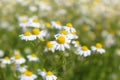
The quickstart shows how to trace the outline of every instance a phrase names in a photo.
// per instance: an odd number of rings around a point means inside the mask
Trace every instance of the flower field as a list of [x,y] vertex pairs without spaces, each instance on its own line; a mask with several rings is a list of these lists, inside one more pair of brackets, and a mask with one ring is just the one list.
[[118,0],[0,0],[0,80],[120,80],[120,40],[120,1]]

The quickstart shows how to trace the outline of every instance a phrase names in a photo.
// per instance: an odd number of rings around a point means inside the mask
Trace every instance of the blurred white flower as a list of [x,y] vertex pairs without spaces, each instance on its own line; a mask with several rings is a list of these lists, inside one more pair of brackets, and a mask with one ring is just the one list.
[[29,61],[34,61],[35,62],[39,61],[39,59],[36,54],[30,54],[32,55],[28,55],[27,57]]
[[29,31],[27,31],[23,34],[19,35],[21,39],[21,40],[32,41],[36,39],[36,36],[31,34]]
[[11,64],[11,62],[10,58],[6,56],[7,57],[3,57],[5,58],[0,60],[2,64]]
[[34,80],[38,77],[30,71],[26,70],[26,72],[25,70],[21,76],[20,75],[20,80]]
[[4,51],[2,50],[0,50],[0,57],[3,57],[4,55]]
[[96,46],[92,46],[91,48],[93,52],[94,51],[101,53],[99,54],[105,53],[105,48],[104,50],[102,44],[98,43],[96,43]]
[[56,46],[56,41],[48,41],[46,44],[45,51],[44,49],[45,52],[50,51],[52,51],[54,54]]
[[85,56],[83,57],[90,56],[91,55],[91,51],[89,50],[87,46],[83,46],[77,49],[79,55]]
[[45,79],[46,80],[57,80],[57,77],[52,73],[54,72],[48,71],[46,76]]
[[26,62],[26,61],[20,54],[18,55],[19,54],[15,55],[12,57],[11,58],[12,62],[16,64],[22,64]]

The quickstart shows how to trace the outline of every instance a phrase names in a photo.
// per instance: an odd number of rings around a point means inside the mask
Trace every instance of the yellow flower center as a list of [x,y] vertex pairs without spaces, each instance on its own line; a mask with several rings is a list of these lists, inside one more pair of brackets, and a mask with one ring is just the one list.
[[25,32],[24,33],[25,36],[30,36],[32,34],[28,31],[27,31]]
[[76,44],[80,44],[80,43],[77,39],[76,42],[75,40]]
[[50,23],[46,23],[45,26],[47,27],[51,27],[51,24]]
[[27,23],[27,20],[22,20],[22,23]]
[[53,45],[49,40],[46,45],[48,48],[53,48]]
[[9,57],[6,57],[3,59],[8,60],[9,60]]
[[59,44],[64,44],[66,40],[67,39],[63,36],[58,36],[57,41]]
[[33,32],[33,34],[38,35],[40,32],[41,31],[37,28],[36,28],[32,30]]
[[15,55],[15,59],[21,59],[21,56],[19,55]]
[[34,24],[35,23],[38,23],[40,21],[37,19],[33,19]]
[[27,71],[27,70],[23,73],[28,76],[32,76],[32,72],[31,71]]
[[36,54],[32,54],[32,57],[36,58],[38,56]]
[[102,48],[102,44],[98,43],[96,45],[97,48]]
[[71,23],[67,23],[66,26],[72,28],[72,24]]
[[54,74],[50,71],[48,71],[47,74],[48,76],[52,76]]
[[63,30],[60,31],[61,34],[67,35],[69,33],[67,31],[63,29]]
[[61,25],[61,22],[60,21],[56,21],[56,24]]
[[80,48],[84,51],[87,51],[88,49],[88,47],[86,46],[82,46],[82,48]]

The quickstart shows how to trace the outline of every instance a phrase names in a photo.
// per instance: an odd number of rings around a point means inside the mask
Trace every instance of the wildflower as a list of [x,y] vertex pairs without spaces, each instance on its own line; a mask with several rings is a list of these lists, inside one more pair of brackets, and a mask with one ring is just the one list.
[[17,64],[21,64],[25,63],[26,60],[19,54],[20,55],[16,55],[11,58],[11,60]]
[[75,28],[72,27],[74,26],[70,23],[67,23],[65,27],[64,25],[64,29],[71,33],[72,32],[76,32]]
[[27,70],[27,66],[25,65],[16,64],[16,69],[20,72],[22,73]]
[[46,43],[46,47],[44,51],[47,52],[45,51],[50,51],[54,52],[56,47],[56,41],[49,41]]
[[72,40],[72,44],[76,47],[80,47],[80,42],[77,40],[73,41]]
[[64,51],[66,47],[67,48],[71,48],[70,47],[68,43],[70,43],[70,41],[65,35],[61,34],[57,34],[55,35],[56,41],[56,50],[60,50]]
[[26,28],[28,24],[28,20],[25,19],[23,20],[20,22],[19,21],[19,26],[25,29]]
[[27,32],[24,32],[24,34],[19,35],[21,39],[22,40],[31,41],[36,39],[36,36],[31,34],[29,31],[25,31]]
[[96,43],[96,46],[92,46],[91,48],[93,52],[94,51],[101,53],[99,54],[105,53],[105,49],[103,49],[102,44],[98,43]]
[[45,79],[46,80],[57,80],[57,77],[52,73],[54,72],[48,71],[46,76]]
[[68,32],[67,30],[63,29],[60,31],[60,35],[61,34],[65,35],[68,39],[77,39],[78,37],[76,34],[76,32]]
[[25,70],[21,76],[20,75],[20,80],[34,80],[38,77],[30,71],[26,70],[26,72]]
[[40,31],[40,29],[36,28],[35,27],[32,31],[34,35],[40,39],[44,39],[42,38],[46,36],[46,31],[44,30]]
[[31,18],[29,20],[28,26],[36,28],[40,28],[40,24],[38,19],[35,17]]
[[25,20],[28,20],[28,16],[27,16],[23,14],[18,16],[17,17],[20,23],[21,22]]
[[27,57],[29,61],[36,61],[34,62],[39,61],[39,59],[36,54],[30,54],[32,55],[28,55]]
[[45,79],[47,73],[44,67],[41,71],[41,69],[38,69],[38,74],[42,76],[43,79]]
[[3,58],[5,59],[1,59],[1,63],[4,64],[11,64],[10,58],[6,56],[6,57]]
[[53,28],[60,29],[62,28],[61,23],[60,21],[55,21],[57,22],[53,21],[51,23]]
[[91,52],[88,48],[87,46],[82,46],[82,47],[78,49],[78,51],[79,55],[83,55],[85,57],[90,55],[91,53]]

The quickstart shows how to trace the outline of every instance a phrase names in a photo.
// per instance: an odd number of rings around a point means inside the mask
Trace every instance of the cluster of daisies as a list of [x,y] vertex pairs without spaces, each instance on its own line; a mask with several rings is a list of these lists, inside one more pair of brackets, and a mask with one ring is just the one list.
[[72,43],[74,46],[75,48],[76,46],[77,52],[78,54],[86,57],[87,56],[91,55],[91,49],[94,53],[95,51],[102,54],[103,53],[105,53],[105,49],[104,51],[103,47],[101,43],[96,43],[96,46],[92,46],[90,51],[87,46],[83,45],[84,46],[81,46],[79,41],[76,39],[80,38],[78,37],[76,29],[73,27],[72,23],[68,23],[64,26],[62,25],[60,21],[51,21],[51,23],[46,23],[45,26],[45,30],[41,30],[40,32],[40,28],[43,28],[40,25],[39,20],[36,18],[38,17],[28,18],[25,16],[23,16],[19,18],[20,24],[23,23],[21,24],[26,24],[24,25],[19,25],[26,29],[28,27],[35,27],[33,28],[32,29],[32,33],[29,31],[25,31],[23,32],[25,33],[20,35],[21,40],[32,41],[33,41],[38,38],[39,39],[43,39],[45,37],[50,37],[46,34],[48,34],[47,28],[56,29],[58,30],[58,33],[53,35],[54,36],[54,40],[50,41],[52,40],[46,42],[46,46],[44,50],[44,52],[51,51],[54,53],[57,50],[61,51],[65,51],[65,49],[70,49]]
[[[33,62],[39,62],[40,61],[37,55],[37,54],[34,53],[32,54],[27,55],[25,59],[23,56],[22,56],[20,51],[18,50],[16,50],[13,52],[14,54],[15,55],[10,57],[6,56],[2,59],[0,59],[0,62],[1,66],[0,67],[5,68],[6,66],[10,66],[13,71],[16,71],[20,73],[20,74],[22,74],[17,77],[21,79],[19,80],[33,80],[37,78],[37,75],[33,74],[34,73],[27,68],[30,66],[25,65],[27,59],[29,62],[35,63]],[[57,78],[53,73],[52,71],[47,71],[44,69],[41,70],[41,69],[36,70],[38,71],[38,75],[41,75],[42,76],[44,80],[56,80]]]
[[[68,23],[64,26],[62,25],[60,21],[51,21],[50,23],[46,23],[43,28],[43,25],[42,27],[37,17],[28,18],[27,16],[20,16],[22,17],[18,17],[19,22],[19,26],[22,27],[24,34],[19,35],[19,36],[21,39],[22,40],[29,41],[33,41],[37,39],[44,40],[44,38],[48,39],[45,41],[46,43],[45,47],[43,51],[43,52],[47,52],[50,51],[54,53],[56,50],[61,51],[66,51],[64,50],[69,49],[73,46],[74,46],[77,52],[77,54],[85,57],[88,56],[90,56],[92,52],[96,52],[101,54],[104,53],[105,53],[105,49],[103,47],[101,43],[96,43],[96,45],[95,46],[91,46],[91,50],[89,49],[88,48],[88,47],[84,45],[82,46],[79,41],[78,38],[80,37],[78,37],[76,29],[73,27],[72,23]],[[31,72],[26,69],[28,67],[23,67],[22,65],[22,70],[20,65],[16,65],[18,66],[17,69],[21,72],[23,73],[21,77],[19,78],[26,80],[31,79],[33,80],[38,77],[37,76],[33,74],[31,73],[33,72]],[[25,63],[25,59],[20,55],[15,55],[15,56],[10,59],[9,61],[9,59],[10,58],[6,57],[1,61],[4,63],[10,64],[12,62],[10,61],[11,59],[13,63],[14,62],[17,64],[21,64]],[[42,76],[44,80],[55,80],[58,78],[50,71],[46,72],[46,71],[44,68],[43,70],[39,69],[38,72],[38,74]],[[36,54],[31,54],[26,57],[30,60],[28,61],[39,61],[39,59]],[[51,36],[48,29],[49,28],[57,31],[57,34],[54,34],[53,37],[54,40],[49,40],[49,36]],[[44,30],[40,30],[42,29],[44,28]],[[29,28],[31,29],[28,29]],[[6,60],[8,61],[5,61]]]

